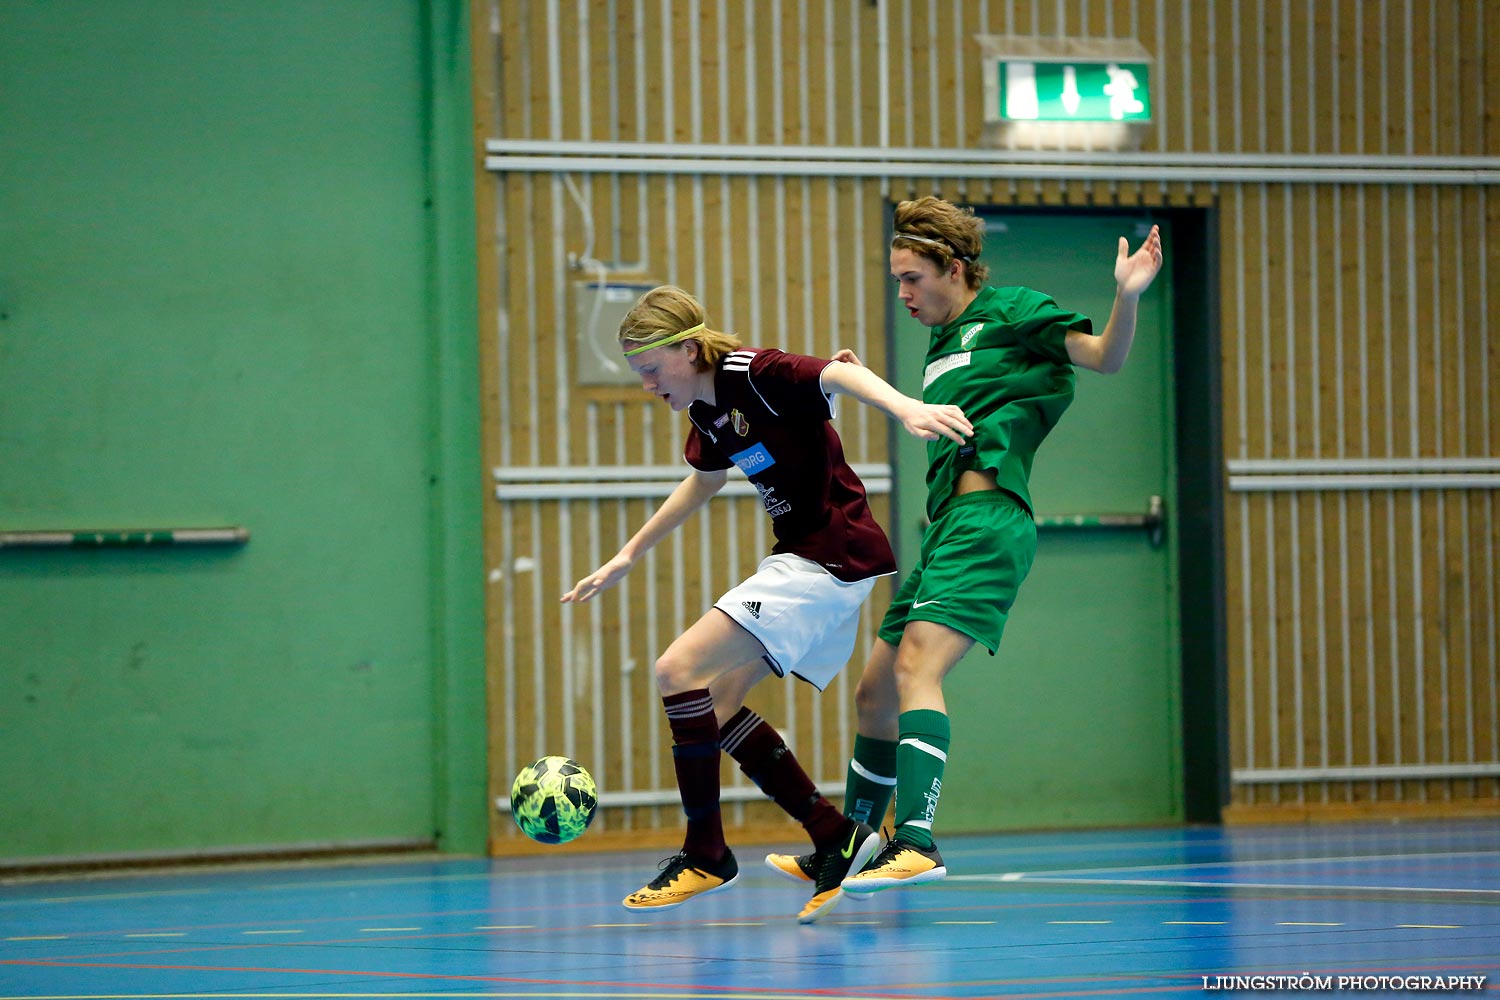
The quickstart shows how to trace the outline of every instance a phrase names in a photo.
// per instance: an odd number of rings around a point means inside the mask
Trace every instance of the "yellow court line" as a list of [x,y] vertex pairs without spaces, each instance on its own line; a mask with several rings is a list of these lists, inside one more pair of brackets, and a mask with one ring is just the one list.
[[1396,927],[1404,929],[1462,929],[1464,925],[1443,925],[1421,924],[1400,924]]
[[6,941],[15,941],[19,942],[28,941],[63,940],[68,939],[68,935],[35,935],[31,936],[14,936],[5,938]]
[[179,938],[187,936],[185,932],[142,932],[140,933],[130,933],[123,936],[128,938]]
[[1346,926],[1342,923],[1334,922],[1300,922],[1284,921],[1277,923],[1277,926],[1297,926],[1320,927],[1331,927]]

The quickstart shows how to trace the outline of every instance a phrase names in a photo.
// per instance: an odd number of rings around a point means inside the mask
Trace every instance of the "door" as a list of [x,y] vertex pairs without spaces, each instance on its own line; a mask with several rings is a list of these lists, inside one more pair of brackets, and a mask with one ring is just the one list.
[[[1136,337],[1126,367],[1112,377],[1079,370],[1076,399],[1038,453],[1031,481],[1039,528],[1038,556],[1014,607],[996,657],[977,646],[950,674],[944,689],[954,733],[937,824],[945,831],[1179,822],[1183,815],[1178,630],[1175,566],[1171,299],[1170,276],[1166,268],[1140,302]],[[1143,215],[1088,215],[986,212],[986,252],[991,285],[1026,285],[1052,295],[1063,308],[1084,313],[1101,333],[1113,303],[1112,269],[1119,235],[1138,248],[1152,221]],[[925,449],[904,433],[897,448],[897,545],[903,572],[917,554],[924,514]],[[919,393],[928,330],[893,307],[896,382],[908,394]],[[1146,515],[1153,497],[1161,498],[1165,511],[1157,538],[1144,525],[1114,526],[1094,515]],[[1063,527],[1059,515],[1083,515],[1081,527]]]
[[315,4],[280,2],[118,4],[103,18],[93,4],[1,4],[0,160],[0,526],[69,531],[244,526],[251,540],[242,547],[21,548],[0,553],[0,739],[0,858],[167,855],[380,844],[424,846],[454,828],[440,811],[438,774],[466,774],[467,812],[483,822],[482,774],[457,736],[483,738],[477,720],[463,734],[438,732],[439,652],[474,627],[449,606],[461,569],[442,564],[444,537],[479,540],[477,500],[469,524],[447,515],[437,499],[474,486],[449,464],[474,417],[449,420],[469,390],[440,381],[454,363],[436,339],[459,325],[440,315],[434,210],[423,206],[439,176],[427,80],[441,15],[411,2]]

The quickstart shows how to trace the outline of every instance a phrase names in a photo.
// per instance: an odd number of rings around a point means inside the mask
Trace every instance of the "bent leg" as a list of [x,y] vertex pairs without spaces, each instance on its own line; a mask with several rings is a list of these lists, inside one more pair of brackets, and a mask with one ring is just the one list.
[[944,625],[925,621],[909,622],[897,656],[895,675],[901,704],[899,743],[897,753],[897,839],[926,849],[933,846],[931,830],[944,774],[951,732],[941,685],[948,672],[974,644],[974,639]]
[[673,739],[674,767],[687,823],[683,849],[691,856],[713,862],[727,855],[720,809],[719,752],[719,724],[710,685],[730,674],[729,693],[742,699],[749,673],[743,668],[761,655],[761,644],[721,612],[712,609],[668,647],[656,663],[656,676]]
[[[764,649],[758,640],[721,611],[711,609],[671,643],[658,659],[655,666],[655,677],[660,692],[665,696],[700,689],[707,689],[731,671],[750,670],[757,661],[763,666]],[[751,680],[751,685],[764,673]]]
[[722,728],[741,710],[751,688],[767,677],[774,676],[764,659],[758,656],[751,661],[726,670],[707,686],[712,696],[717,720]]
[[816,849],[827,847],[848,831],[849,823],[819,791],[775,728],[748,707],[742,707],[720,731],[722,748],[738,763],[741,769],[756,785],[791,817],[805,827]]

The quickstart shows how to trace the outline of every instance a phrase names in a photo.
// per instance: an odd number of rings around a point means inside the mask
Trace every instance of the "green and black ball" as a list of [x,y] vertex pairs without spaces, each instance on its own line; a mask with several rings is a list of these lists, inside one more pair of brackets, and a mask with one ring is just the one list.
[[511,813],[517,825],[528,837],[545,844],[559,844],[569,842],[582,834],[592,821],[598,805],[598,788],[591,774],[579,762],[563,756],[551,755],[543,757],[521,769],[514,780],[511,791]]

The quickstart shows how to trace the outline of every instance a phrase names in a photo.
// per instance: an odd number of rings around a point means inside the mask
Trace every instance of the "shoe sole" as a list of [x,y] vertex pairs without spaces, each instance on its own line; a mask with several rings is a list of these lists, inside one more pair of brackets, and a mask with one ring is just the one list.
[[798,867],[797,874],[793,874],[780,866],[775,864],[771,860],[769,855],[765,859],[765,863],[768,868],[777,874],[786,879],[802,884],[813,884],[813,880],[807,877],[801,871]]
[[[863,866],[876,852],[880,846],[881,836],[878,832],[872,830],[871,834],[863,841],[852,857],[849,871],[858,872]],[[798,922],[802,924],[810,924],[834,909],[845,894],[841,889],[826,904],[811,912],[805,912],[798,914]]]
[[698,892],[686,898],[675,902],[652,905],[631,905],[628,901],[622,901],[622,906],[632,912],[658,912],[673,909],[699,898],[728,888],[737,882],[739,873],[715,887]]
[[947,873],[946,867],[939,866],[924,872],[904,878],[875,878],[861,879],[856,882],[846,880],[840,885],[844,892],[857,895],[871,893],[889,888],[927,883],[943,879]]

